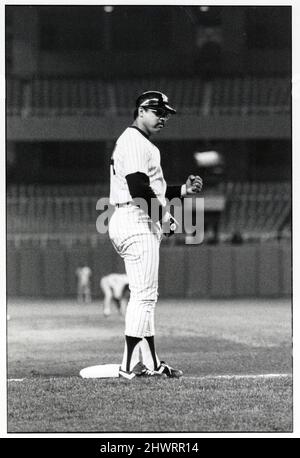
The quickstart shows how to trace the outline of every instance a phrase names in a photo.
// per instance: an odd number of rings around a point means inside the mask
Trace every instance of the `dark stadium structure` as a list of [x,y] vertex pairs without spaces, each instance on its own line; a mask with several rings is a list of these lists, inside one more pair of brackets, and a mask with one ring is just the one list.
[[[94,273],[93,295],[99,295],[97,279],[112,270],[122,271],[122,267],[111,247],[107,235],[97,233],[96,222],[99,212],[96,208],[97,200],[109,195],[109,161],[117,136],[132,120],[135,99],[143,91],[157,89],[167,94],[177,113],[164,131],[153,140],[160,148],[166,182],[179,185],[190,171],[204,177],[205,221],[205,237],[201,246],[186,245],[186,233],[162,242],[170,260],[161,262],[161,296],[196,297],[291,296],[292,151],[291,124],[291,8],[283,6],[102,6],[10,5],[6,7],[6,132],[7,290],[9,296],[65,297],[75,295],[74,268],[79,261],[89,262]],[[195,159],[195,152],[212,150],[220,153],[225,160],[221,170],[200,169]],[[184,277],[184,267],[193,260],[198,266],[198,278]]]

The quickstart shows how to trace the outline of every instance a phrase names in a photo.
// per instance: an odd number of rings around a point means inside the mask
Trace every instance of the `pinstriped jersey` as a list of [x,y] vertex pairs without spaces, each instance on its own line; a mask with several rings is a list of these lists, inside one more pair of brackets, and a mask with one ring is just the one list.
[[167,186],[163,174],[161,166],[160,151],[139,129],[132,126],[127,128],[118,139],[113,152],[110,170],[110,202],[113,206],[118,203],[125,203],[133,200],[128,187],[126,179],[126,175],[138,172],[145,173],[149,178],[149,184],[160,201],[162,205],[166,205],[165,195]]

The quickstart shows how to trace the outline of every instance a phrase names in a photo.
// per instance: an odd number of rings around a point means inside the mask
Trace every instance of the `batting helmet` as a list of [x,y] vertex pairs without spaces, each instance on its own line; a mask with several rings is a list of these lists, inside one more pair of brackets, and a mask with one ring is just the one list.
[[175,114],[176,110],[169,105],[168,98],[166,95],[161,92],[157,91],[146,91],[139,96],[136,101],[136,108],[140,107],[149,108],[163,108],[173,114]]

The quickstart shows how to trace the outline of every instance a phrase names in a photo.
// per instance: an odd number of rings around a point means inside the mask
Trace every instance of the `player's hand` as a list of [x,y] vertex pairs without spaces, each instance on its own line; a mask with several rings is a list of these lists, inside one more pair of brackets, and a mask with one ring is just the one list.
[[187,180],[186,183],[186,193],[187,195],[196,194],[200,192],[201,192],[203,185],[203,181],[201,177],[199,176],[190,175]]
[[175,231],[179,225],[179,224],[176,220],[171,214],[167,212],[164,216],[163,219],[161,223],[163,235],[167,237],[174,235]]

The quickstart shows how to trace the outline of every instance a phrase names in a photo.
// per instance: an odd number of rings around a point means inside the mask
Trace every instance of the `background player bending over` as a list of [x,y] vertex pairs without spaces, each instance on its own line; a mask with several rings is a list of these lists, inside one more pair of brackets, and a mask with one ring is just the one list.
[[104,295],[104,306],[103,310],[104,316],[108,317],[111,313],[111,306],[115,305],[121,315],[125,315],[126,309],[130,295],[128,278],[126,274],[119,274],[113,273],[103,277],[100,281],[100,287]]
[[[167,187],[160,164],[160,151],[150,140],[150,136],[160,131],[165,125],[171,114],[177,112],[169,105],[167,96],[158,91],[147,91],[137,98],[133,124],[125,130],[117,140],[111,162],[110,203],[116,207],[109,223],[109,235],[115,249],[124,260],[130,288],[130,297],[125,318],[125,344],[120,376],[130,379],[136,376],[145,376],[166,375],[170,377],[180,377],[183,371],[173,368],[159,359],[156,353],[155,344],[154,312],[158,296],[158,283],[159,249],[163,233],[168,231],[171,226],[172,219],[166,208],[166,197],[170,199],[198,193],[202,187],[202,178],[190,175],[184,185]],[[135,199],[142,199],[147,202],[147,210],[143,209]],[[156,215],[151,215],[151,204],[161,211],[155,211]]]

